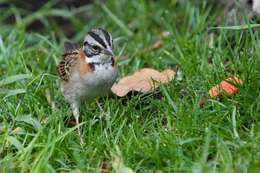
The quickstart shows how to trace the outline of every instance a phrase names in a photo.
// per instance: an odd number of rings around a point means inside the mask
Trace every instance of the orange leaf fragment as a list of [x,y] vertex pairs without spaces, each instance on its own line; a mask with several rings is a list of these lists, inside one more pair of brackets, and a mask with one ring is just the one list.
[[132,91],[136,91],[144,93],[146,93],[153,90],[158,87],[158,83],[167,83],[174,79],[174,78],[176,74],[175,70],[167,69],[161,72],[158,71],[150,68],[143,68],[131,75],[123,78],[116,84],[113,85],[111,89],[114,94],[121,97],[125,96],[128,92]]
[[243,86],[241,85],[243,85],[243,81],[240,79],[236,77],[232,77],[228,78],[222,81],[217,85],[213,86],[209,91],[209,95],[212,97],[215,97],[219,95],[221,91],[223,91],[228,95],[232,95],[236,93],[238,89],[234,86],[237,85]]

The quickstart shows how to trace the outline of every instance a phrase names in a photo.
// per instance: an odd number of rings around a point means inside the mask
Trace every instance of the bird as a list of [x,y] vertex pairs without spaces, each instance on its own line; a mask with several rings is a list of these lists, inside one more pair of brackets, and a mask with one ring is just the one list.
[[62,58],[57,67],[57,70],[59,78],[60,88],[65,100],[69,103],[72,110],[72,113],[78,126],[78,133],[82,143],[83,141],[79,127],[80,109],[80,104],[84,101],[90,101],[99,97],[105,95],[110,92],[110,90],[118,75],[118,69],[115,62],[113,50],[113,39],[111,34],[107,31],[101,28],[91,29],[86,35],[84,39],[83,45],[81,47],[76,44],[69,42],[65,42],[64,45],[65,52]]

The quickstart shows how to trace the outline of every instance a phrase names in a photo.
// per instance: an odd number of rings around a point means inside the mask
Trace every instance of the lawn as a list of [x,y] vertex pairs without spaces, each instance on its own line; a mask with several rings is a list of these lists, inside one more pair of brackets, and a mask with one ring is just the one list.
[[[229,173],[260,172],[260,51],[259,30],[250,28],[242,30],[212,29],[216,25],[225,26],[224,17],[221,18],[223,8],[214,4],[188,1],[142,1],[112,0],[105,3],[96,2],[76,8],[58,8],[54,2],[50,2],[34,12],[13,6],[1,8],[0,25],[0,172],[38,172],[100,172],[100,164],[114,165],[108,171],[123,173],[118,170],[116,164],[123,164],[135,172],[146,173],[173,172],[224,172]],[[114,40],[114,50],[120,74],[119,78],[130,74],[141,68],[150,67],[160,71],[167,68],[177,68],[182,72],[176,79],[167,84],[161,85],[156,91],[146,94],[132,93],[123,98],[113,95],[99,99],[104,111],[99,110],[95,102],[81,104],[81,128],[84,138],[85,144],[81,145],[76,129],[68,123],[73,117],[69,106],[65,101],[59,89],[56,67],[63,53],[63,42],[69,40],[81,44],[87,31],[99,27],[104,28],[112,33]],[[244,81],[243,86],[238,87],[238,92],[232,96],[222,95],[212,98],[208,97],[208,89],[230,76],[237,76]],[[149,49],[158,38],[163,31],[171,34],[161,39],[160,49]],[[38,28],[34,29],[32,25],[36,20]],[[206,100],[206,105],[200,106],[201,100]],[[245,15],[245,23],[250,23]],[[69,38],[64,34],[70,31]]]

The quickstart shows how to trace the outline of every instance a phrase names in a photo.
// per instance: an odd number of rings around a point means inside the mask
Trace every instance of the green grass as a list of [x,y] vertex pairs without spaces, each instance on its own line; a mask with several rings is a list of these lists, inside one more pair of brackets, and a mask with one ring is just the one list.
[[[177,4],[173,1],[166,2],[152,1],[140,1],[114,0],[101,5],[96,3],[76,9],[56,9],[51,2],[34,13],[13,6],[1,13],[0,22],[0,172],[98,172],[99,164],[103,161],[112,162],[117,157],[123,160],[124,164],[137,172],[215,172],[257,172],[260,167],[260,125],[259,121],[260,111],[260,51],[259,30],[243,26],[234,30],[222,28],[212,29],[216,23],[216,19],[220,14],[221,9],[209,4],[196,4],[189,1],[181,1]],[[81,146],[75,127],[68,127],[66,122],[71,116],[71,112],[59,90],[56,71],[56,66],[63,52],[63,42],[67,39],[61,27],[53,20],[54,16],[63,17],[76,32],[71,41],[81,43],[87,31],[93,27],[103,27],[110,31],[115,39],[115,51],[120,72],[120,77],[127,75],[143,67],[150,67],[160,70],[171,67],[178,67],[182,72],[182,78],[161,86],[156,93],[134,95],[124,98],[114,96],[102,98],[101,101],[104,112],[100,111],[94,102],[81,104],[81,114],[82,130],[84,135],[85,145]],[[230,97],[223,95],[217,98],[208,99],[206,106],[202,109],[198,106],[201,99],[206,96],[209,88],[224,79],[235,75],[243,79],[244,84],[236,95]],[[170,36],[163,39],[163,46],[157,51],[143,51],[151,45],[162,31],[170,31]],[[43,24],[42,30],[38,32],[28,32],[25,28],[35,20],[40,20]],[[17,22],[13,24],[3,23],[9,15],[14,15]],[[208,47],[208,34],[214,32],[213,48]],[[128,59],[124,60],[120,59],[120,55],[127,55]],[[117,172],[114,168],[110,172]],[[221,26],[225,26],[224,20]]]

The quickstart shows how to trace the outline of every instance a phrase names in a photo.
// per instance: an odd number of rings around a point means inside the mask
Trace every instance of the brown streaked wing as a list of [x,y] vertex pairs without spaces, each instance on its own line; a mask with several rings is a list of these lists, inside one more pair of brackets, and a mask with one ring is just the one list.
[[57,68],[58,74],[60,78],[61,79],[65,81],[68,81],[70,78],[72,71],[72,70],[76,65],[78,61],[79,55],[78,51],[74,51],[70,53],[66,53],[63,57],[58,66],[58,70]]

